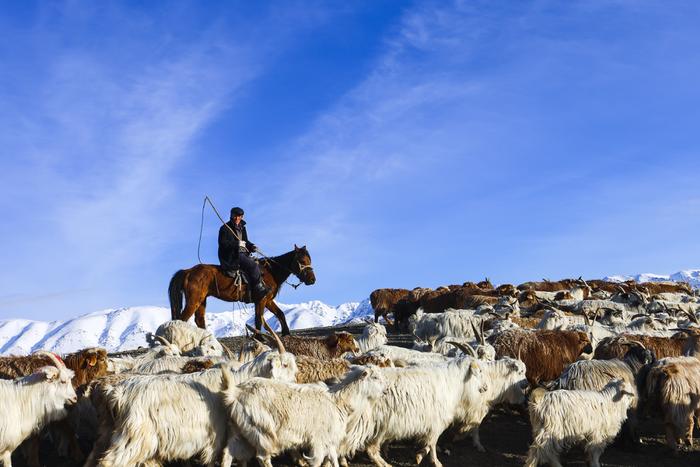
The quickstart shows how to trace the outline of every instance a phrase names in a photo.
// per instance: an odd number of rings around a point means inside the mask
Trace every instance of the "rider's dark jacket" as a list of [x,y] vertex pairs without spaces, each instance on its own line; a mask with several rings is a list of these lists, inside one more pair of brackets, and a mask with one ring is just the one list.
[[[245,226],[246,222],[242,220],[237,227],[232,220],[228,222],[220,227],[218,239],[218,255],[220,264],[224,269],[231,270],[239,269],[239,256],[240,252],[252,251],[253,245],[248,239],[246,228]],[[234,230],[238,236],[234,235],[230,229]],[[242,248],[240,242],[244,243]]]

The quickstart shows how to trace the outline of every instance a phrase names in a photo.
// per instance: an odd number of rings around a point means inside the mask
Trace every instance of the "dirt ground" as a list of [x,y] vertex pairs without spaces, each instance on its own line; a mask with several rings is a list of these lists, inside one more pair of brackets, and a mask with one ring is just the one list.
[[[472,446],[470,438],[452,443],[449,434],[444,435],[439,444],[441,451],[438,456],[445,467],[480,466],[488,467],[505,466],[523,466],[531,439],[531,432],[529,422],[525,416],[508,409],[497,409],[490,414],[481,426],[481,441],[487,452],[479,453]],[[607,466],[631,467],[636,466],[680,467],[700,465],[700,445],[696,442],[692,450],[682,452],[675,456],[666,448],[661,420],[648,419],[643,421],[640,427],[643,444],[634,450],[627,450],[617,443],[608,447],[601,457],[601,463]],[[408,441],[389,445],[387,461],[396,466],[404,466],[415,465],[415,446]],[[48,443],[44,441],[40,453],[44,465],[52,467],[80,467],[79,463],[56,457]],[[563,465],[572,466],[586,466],[584,453],[579,449],[574,449],[561,457]],[[410,336],[389,334],[389,344],[407,346],[411,341]],[[360,467],[373,465],[365,454],[360,454],[351,461],[351,466]],[[243,338],[226,338],[221,341],[236,352]],[[294,334],[307,335],[315,335],[324,334],[330,330],[326,328],[305,330]],[[287,467],[293,466],[285,456],[274,460],[272,464]],[[12,463],[17,467],[25,467],[23,460],[15,453]],[[361,327],[354,326],[342,328],[354,333],[361,333]],[[422,465],[429,465],[428,460],[424,460]],[[83,446],[86,451],[90,446]],[[177,466],[186,464],[171,464]],[[696,429],[696,436],[700,435]]]
[[[495,410],[484,422],[481,427],[481,442],[488,451],[480,454],[471,446],[471,438],[453,443],[446,440],[444,435],[438,448],[444,450],[437,455],[445,467],[480,466],[486,467],[509,466],[523,466],[531,438],[529,422],[524,417],[509,410]],[[697,442],[692,451],[679,453],[675,458],[665,446],[661,421],[649,420],[643,423],[641,428],[643,444],[635,451],[626,450],[616,444],[609,446],[601,457],[601,463],[607,466],[624,467],[644,466],[675,467],[696,466],[700,465],[700,448]],[[415,466],[415,446],[410,442],[389,445],[387,461],[395,466]],[[44,465],[54,467],[77,467],[81,464],[53,456],[48,444],[43,444],[41,454]],[[560,458],[563,464],[571,467],[586,466],[584,454],[581,449],[574,449]],[[359,454],[349,465],[356,467],[371,467],[372,463],[365,454]],[[274,465],[293,467],[288,458],[282,457],[273,461]],[[13,458],[13,466],[22,467],[26,465],[16,454]],[[421,465],[430,465],[425,459]],[[171,464],[178,467],[185,464]]]

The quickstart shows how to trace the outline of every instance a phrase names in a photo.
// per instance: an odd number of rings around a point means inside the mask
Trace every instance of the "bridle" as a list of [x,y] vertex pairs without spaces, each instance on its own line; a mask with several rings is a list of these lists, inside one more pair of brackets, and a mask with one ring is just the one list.
[[305,269],[311,269],[313,272],[313,269],[311,265],[307,265],[303,264],[297,259],[295,258],[297,264],[298,270],[298,272],[295,272],[290,269],[290,270],[300,282],[297,284],[292,284],[287,281],[284,282],[290,285],[295,289],[299,287],[303,282],[304,284],[304,278],[300,277]]

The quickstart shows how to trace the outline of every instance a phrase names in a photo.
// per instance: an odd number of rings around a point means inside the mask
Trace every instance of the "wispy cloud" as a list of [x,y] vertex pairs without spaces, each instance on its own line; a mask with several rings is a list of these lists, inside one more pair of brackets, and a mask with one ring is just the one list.
[[[272,177],[282,189],[267,197],[265,216],[275,227],[257,228],[268,243],[281,244],[288,238],[308,238],[322,273],[314,290],[302,292],[301,298],[328,293],[348,300],[379,286],[433,285],[489,275],[499,280],[528,280],[527,270],[569,271],[560,261],[567,249],[559,240],[584,241],[572,233],[590,226],[591,212],[584,211],[592,196],[601,204],[623,186],[641,199],[631,205],[602,208],[595,214],[618,228],[630,212],[642,212],[645,190],[635,181],[648,179],[657,166],[652,146],[666,151],[664,162],[677,165],[688,162],[687,151],[677,152],[661,139],[640,144],[628,134],[649,124],[654,115],[636,113],[639,97],[649,96],[647,59],[654,54],[652,69],[669,60],[646,40],[640,52],[634,50],[646,33],[634,26],[625,31],[608,30],[608,22],[634,18],[661,34],[669,49],[683,56],[682,35],[693,31],[690,25],[673,37],[652,6],[640,10],[615,1],[595,9],[570,5],[561,8],[549,2],[528,2],[503,8],[490,2],[423,2],[408,10],[388,37],[369,74],[314,123],[288,153],[288,160]],[[603,274],[616,260],[597,255],[598,267],[585,267],[592,274]],[[544,243],[558,248],[538,257],[530,253]],[[533,213],[549,227],[533,229]]]
[[[33,301],[46,295],[32,277],[44,277],[59,288],[76,291],[100,285],[105,304],[120,295],[119,288],[136,286],[131,275],[139,276],[138,269],[156,258],[177,233],[179,217],[170,215],[180,201],[175,171],[190,155],[203,130],[233,106],[242,89],[260,74],[281,43],[294,31],[291,20],[304,18],[280,7],[259,18],[258,31],[231,32],[225,21],[213,21],[200,28],[178,30],[180,22],[189,21],[188,7],[154,11],[150,14],[113,5],[105,12],[65,4],[51,15],[38,14],[30,35],[23,35],[29,56],[37,60],[31,69],[38,74],[23,78],[24,59],[17,57],[17,75],[7,74],[3,79],[12,87],[0,96],[0,101],[8,104],[1,113],[16,124],[0,132],[0,139],[16,157],[3,163],[2,179],[3,208],[15,221],[12,228],[1,231],[3,243],[9,246],[13,271],[2,273],[0,279],[18,298],[0,303],[0,312],[14,313]],[[95,47],[81,40],[71,43],[69,29],[76,37],[84,33],[94,37],[92,28],[107,28]],[[170,17],[180,18],[167,27],[156,21]],[[64,41],[60,47],[51,41]]]

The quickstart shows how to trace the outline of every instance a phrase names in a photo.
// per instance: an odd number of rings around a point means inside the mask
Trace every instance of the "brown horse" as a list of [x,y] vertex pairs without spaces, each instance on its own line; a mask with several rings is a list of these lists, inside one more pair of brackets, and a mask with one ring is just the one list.
[[[200,264],[188,269],[177,271],[171,279],[168,290],[172,319],[187,321],[194,315],[198,327],[205,328],[205,316],[206,298],[210,295],[225,301],[252,303],[248,299],[247,284],[236,285],[234,279],[224,273],[219,265]],[[263,280],[270,290],[263,298],[255,302],[255,328],[261,330],[263,314],[266,308],[276,316],[282,328],[282,335],[289,335],[289,329],[284,314],[274,301],[283,283],[293,274],[306,285],[315,284],[315,276],[311,263],[311,258],[305,246],[300,248],[295,245],[294,250],[279,256],[261,260],[260,267]],[[183,293],[186,305],[183,311]]]

